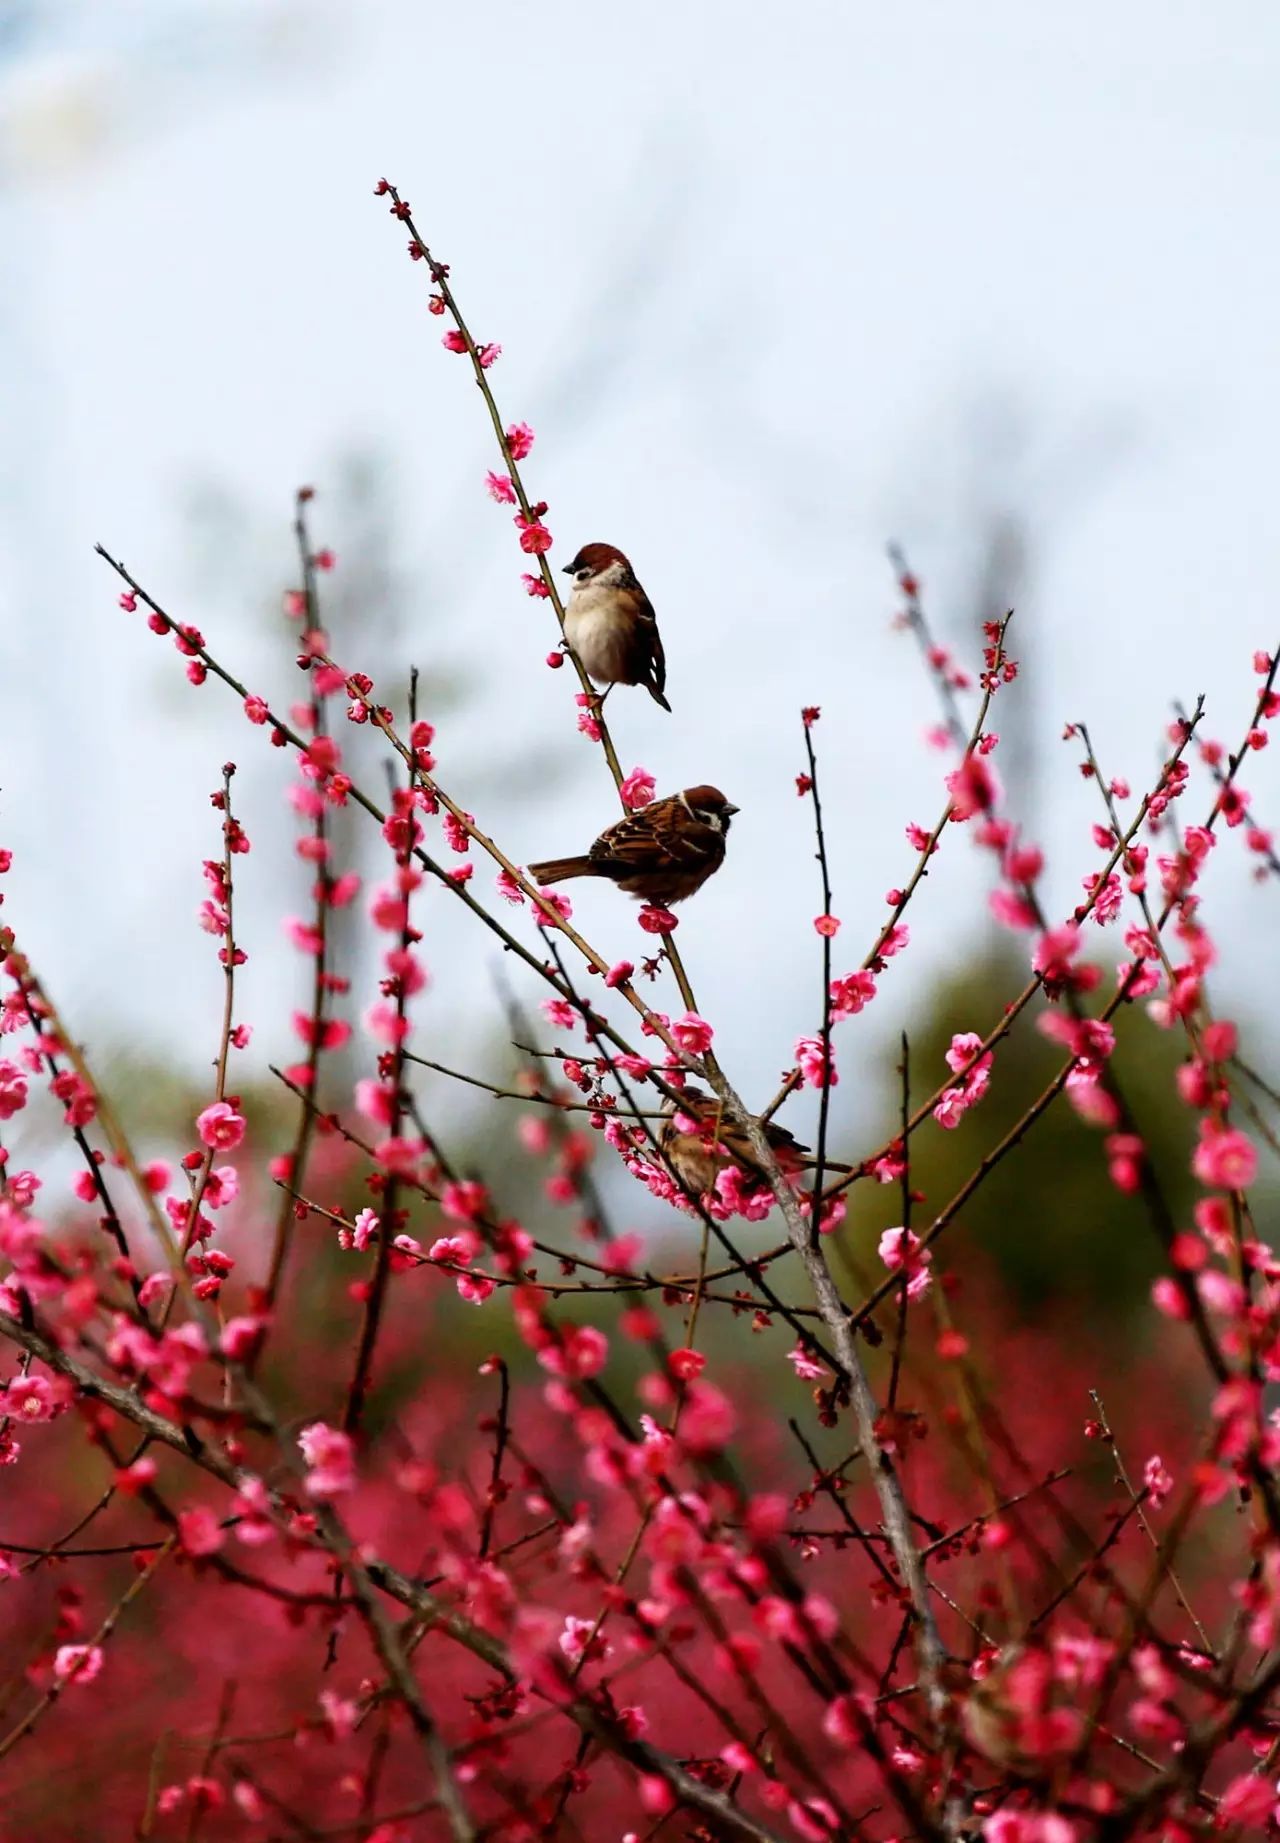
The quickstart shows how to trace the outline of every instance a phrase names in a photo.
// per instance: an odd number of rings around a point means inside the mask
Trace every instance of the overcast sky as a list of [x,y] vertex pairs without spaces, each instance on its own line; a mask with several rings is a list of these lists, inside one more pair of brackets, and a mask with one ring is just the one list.
[[[263,611],[288,580],[290,495],[314,481],[320,538],[342,528],[342,456],[363,450],[386,468],[402,614],[396,657],[468,682],[439,725],[440,778],[522,860],[584,846],[614,812],[603,764],[574,734],[570,676],[542,668],[554,624],[522,594],[509,514],[482,495],[493,452],[465,363],[442,352],[423,281],[371,185],[392,176],[445,260],[475,334],[505,347],[492,378],[504,413],[537,428],[526,480],[549,503],[556,562],[598,537],[627,549],[660,612],[674,715],[620,691],[609,710],[623,765],[646,764],[664,790],[712,779],[741,807],[726,869],[689,910],[679,938],[732,1071],[764,1089],[815,1017],[817,876],[792,777],[803,764],[798,709],[817,701],[843,967],[860,959],[910,861],[903,825],[939,814],[941,765],[919,743],[935,712],[906,639],[892,634],[887,539],[906,545],[946,638],[972,635],[976,576],[998,534],[1029,674],[1017,692],[1036,740],[1012,799],[1050,846],[1053,909],[1075,903],[1096,815],[1059,735],[1065,718],[1088,718],[1107,769],[1145,785],[1173,697],[1209,696],[1209,732],[1237,740],[1253,693],[1251,651],[1280,637],[1276,482],[1280,22],[1272,6],[942,4],[646,5],[630,22],[578,0],[519,5],[94,4],[15,7],[0,45],[0,348],[5,404],[0,500],[0,840],[18,853],[5,909],[85,1037],[165,1044],[194,1068],[213,1052],[218,972],[195,927],[200,862],[217,844],[205,796],[227,756],[239,760],[257,854],[244,870],[252,961],[243,990],[263,1056],[281,1051],[290,964],[274,927],[270,845],[288,838],[283,765],[217,689],[189,690],[173,653],[115,609],[116,587],[91,552],[99,538],[253,683],[294,692],[280,637]],[[884,1031],[987,932],[982,862],[954,836],[912,918],[913,950],[885,979]],[[487,998],[488,951],[437,896],[425,926],[439,985],[426,1024],[453,1050]],[[1237,835],[1217,852],[1209,910],[1242,955],[1272,953],[1279,890],[1253,889]],[[212,491],[247,511],[253,540],[221,576],[191,527],[191,496]],[[578,912],[610,958],[640,946],[630,909],[609,889],[589,889]],[[1259,812],[1280,822],[1276,762],[1249,764]],[[350,665],[363,663],[355,624],[334,642]]]

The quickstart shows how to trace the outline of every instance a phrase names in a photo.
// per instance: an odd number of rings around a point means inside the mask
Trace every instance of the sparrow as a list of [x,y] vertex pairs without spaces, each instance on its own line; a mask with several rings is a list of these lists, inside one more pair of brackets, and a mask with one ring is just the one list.
[[665,696],[666,663],[653,608],[625,555],[611,544],[593,543],[583,546],[564,571],[575,579],[564,614],[564,634],[572,651],[590,679],[611,689],[614,684],[643,685],[665,711],[671,708]]
[[[724,1115],[720,1101],[695,1086],[685,1086],[679,1104],[669,1099],[663,1109],[666,1118],[658,1139],[663,1154],[685,1190],[696,1196],[714,1189],[719,1172],[732,1164],[755,1183],[768,1182],[758,1163],[745,1128]],[[800,1145],[789,1131],[770,1120],[763,1125],[764,1134],[784,1173],[793,1173],[810,1161],[807,1147]]]
[[[732,1164],[756,1185],[769,1183],[759,1164],[746,1129],[725,1114],[719,1100],[691,1084],[682,1090],[680,1103],[668,1099],[663,1108],[666,1119],[659,1135],[660,1149],[684,1188],[695,1196],[714,1189],[719,1172]],[[762,1123],[764,1135],[783,1173],[789,1176],[813,1167],[816,1162],[809,1148],[798,1142],[788,1130],[771,1120]],[[824,1171],[847,1172],[850,1166],[824,1157]]]
[[605,877],[644,903],[666,907],[691,897],[724,862],[726,838],[732,817],[739,811],[717,788],[703,784],[656,801],[616,822],[599,835],[587,854],[530,864],[528,873],[538,884],[547,885],[578,877]]

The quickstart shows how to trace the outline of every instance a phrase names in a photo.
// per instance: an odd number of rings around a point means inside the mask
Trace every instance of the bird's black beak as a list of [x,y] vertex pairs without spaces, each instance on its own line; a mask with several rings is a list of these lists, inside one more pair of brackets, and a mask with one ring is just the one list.
[[734,805],[730,804],[726,804],[725,809],[725,813],[727,817],[731,817],[739,813],[740,809]]
[[562,567],[562,573],[572,575],[576,573],[574,564],[571,563]]

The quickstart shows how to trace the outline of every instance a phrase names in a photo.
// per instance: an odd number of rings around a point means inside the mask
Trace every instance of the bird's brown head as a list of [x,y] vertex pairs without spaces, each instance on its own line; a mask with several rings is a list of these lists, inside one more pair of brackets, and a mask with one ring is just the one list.
[[678,1112],[696,1120],[702,1112],[712,1105],[710,1095],[704,1090],[693,1083],[687,1083],[682,1090],[679,1102],[669,1096],[664,1100],[662,1112],[670,1119]]
[[719,789],[707,783],[684,790],[680,797],[692,816],[724,834],[728,832],[731,818],[741,810],[730,803]]
[[564,573],[571,575],[578,586],[584,586],[614,569],[620,574],[630,574],[630,563],[624,554],[611,544],[596,542],[583,546],[568,565],[564,566]]
[[711,1105],[711,1095],[695,1082],[686,1082],[680,1090],[680,1100],[673,1100],[668,1094],[663,1103],[663,1113],[697,1113],[701,1109]]

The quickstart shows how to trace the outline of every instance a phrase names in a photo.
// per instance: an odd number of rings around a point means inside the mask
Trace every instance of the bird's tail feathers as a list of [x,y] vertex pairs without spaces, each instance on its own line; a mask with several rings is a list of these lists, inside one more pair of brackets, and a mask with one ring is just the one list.
[[597,867],[587,855],[582,855],[549,860],[528,865],[528,874],[533,881],[542,886],[551,885],[573,878],[597,874]]

